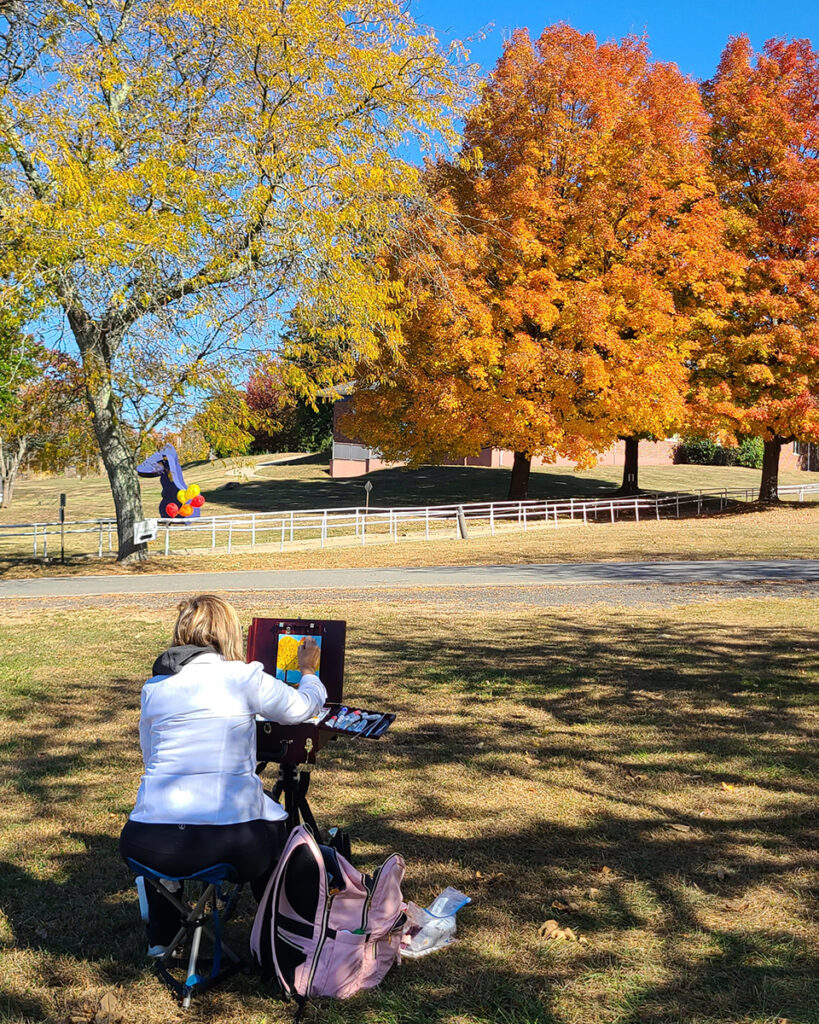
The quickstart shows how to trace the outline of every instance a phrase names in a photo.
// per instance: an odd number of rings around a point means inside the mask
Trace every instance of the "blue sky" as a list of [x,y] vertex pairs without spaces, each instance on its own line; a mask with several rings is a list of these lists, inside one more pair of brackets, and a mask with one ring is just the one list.
[[560,3],[537,3],[530,0],[414,0],[413,7],[416,19],[435,28],[441,40],[471,36],[490,25],[487,38],[472,45],[473,58],[487,70],[491,69],[500,53],[503,41],[513,29],[527,26],[534,37],[548,24],[564,21],[584,32],[591,31],[600,39],[619,38],[630,33],[648,33],[650,50],[656,59],[676,62],[683,72],[702,79],[710,77],[716,67],[721,52],[729,36],[746,33],[757,49],[771,36],[808,37],[819,45],[819,6],[806,0],[767,1],[683,0],[674,3],[658,0],[653,3],[616,0],[564,0]]

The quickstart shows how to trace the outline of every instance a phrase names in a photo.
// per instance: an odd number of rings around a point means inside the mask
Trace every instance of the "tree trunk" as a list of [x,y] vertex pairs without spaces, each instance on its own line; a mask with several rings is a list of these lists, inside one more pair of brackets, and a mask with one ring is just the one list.
[[12,505],[14,487],[19,469],[27,448],[28,439],[24,436],[17,440],[16,448],[8,449],[0,437],[0,483],[2,487],[2,498],[0,505],[3,509]]
[[639,439],[635,437],[624,437],[625,447],[625,456],[622,483],[618,493],[624,496],[633,496],[639,493],[638,477],[639,461]]
[[118,545],[117,560],[127,564],[147,560],[147,544],[134,544],[134,525],[143,519],[139,479],[136,468],[137,462],[130,446],[119,415],[113,390],[107,380],[93,388],[87,387],[87,400],[92,414],[94,428],[102,459],[109,481],[116,510]]
[[531,467],[531,458],[526,454],[515,451],[508,495],[508,500],[523,500],[527,498]]
[[780,452],[784,439],[776,434],[771,439],[764,441],[764,449],[761,481],[758,501],[765,503],[774,503],[779,501],[778,492],[778,477]]

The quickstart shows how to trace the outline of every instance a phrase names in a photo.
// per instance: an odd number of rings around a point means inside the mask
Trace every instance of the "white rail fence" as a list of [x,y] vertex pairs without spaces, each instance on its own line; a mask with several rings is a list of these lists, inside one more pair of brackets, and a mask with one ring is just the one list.
[[[536,500],[469,503],[455,505],[287,510],[207,516],[192,520],[161,519],[157,546],[166,556],[174,552],[225,548],[229,554],[235,546],[277,545],[281,550],[298,544],[323,547],[333,538],[366,545],[367,540],[388,539],[396,543],[401,535],[414,539],[440,538],[442,534],[460,538],[467,536],[470,528],[495,536],[499,531],[524,530],[537,524],[566,525],[632,519],[636,521],[696,515],[756,499],[757,489],[702,490],[695,493],[645,494],[630,498]],[[22,541],[23,548],[30,544],[33,557],[49,558],[49,548],[60,550],[60,522],[0,525],[0,554],[7,547],[5,541]],[[72,536],[93,537],[92,546],[80,542],[80,547],[95,547],[98,558],[116,549],[116,519],[110,518],[68,521],[63,527],[69,553],[78,553]],[[819,484],[781,486],[778,494],[805,501],[807,495],[819,495]]]

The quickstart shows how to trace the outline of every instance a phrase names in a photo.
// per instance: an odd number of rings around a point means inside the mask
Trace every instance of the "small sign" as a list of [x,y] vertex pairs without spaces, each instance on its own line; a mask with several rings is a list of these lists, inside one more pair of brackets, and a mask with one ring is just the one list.
[[373,487],[372,483],[369,480],[365,483],[364,488],[368,495],[371,491],[372,491]]
[[134,544],[142,544],[156,539],[158,530],[158,519],[147,519],[134,524]]

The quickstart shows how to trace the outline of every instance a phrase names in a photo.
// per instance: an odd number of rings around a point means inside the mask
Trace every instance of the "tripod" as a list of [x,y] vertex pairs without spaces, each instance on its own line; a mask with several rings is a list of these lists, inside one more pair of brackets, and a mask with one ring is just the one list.
[[[307,800],[307,792],[309,787],[312,765],[298,765],[287,762],[273,762],[278,764],[278,775],[273,789],[265,792],[280,804],[284,796],[284,808],[287,814],[286,829],[288,835],[302,822],[321,845],[324,840]],[[348,832],[332,827],[328,832],[327,844],[343,856],[350,858],[350,841]],[[270,762],[260,762],[256,770],[260,775]]]

